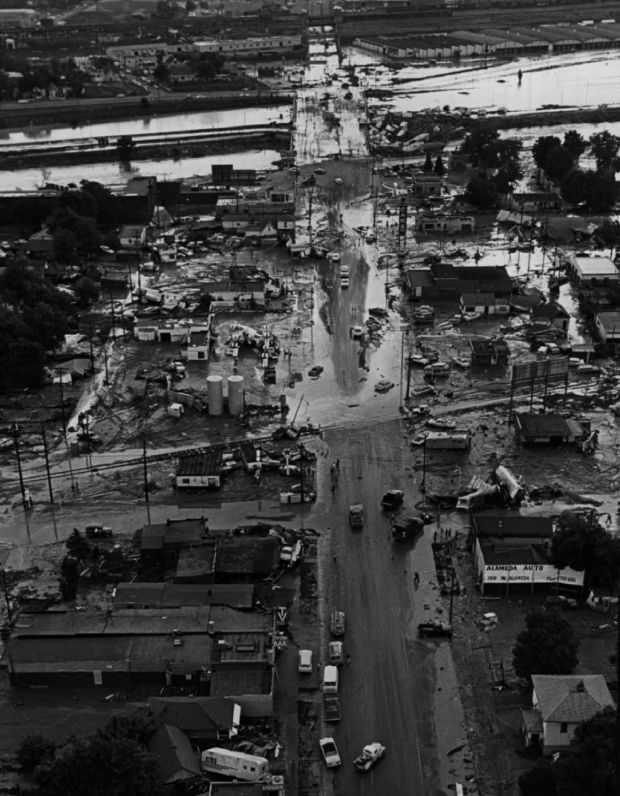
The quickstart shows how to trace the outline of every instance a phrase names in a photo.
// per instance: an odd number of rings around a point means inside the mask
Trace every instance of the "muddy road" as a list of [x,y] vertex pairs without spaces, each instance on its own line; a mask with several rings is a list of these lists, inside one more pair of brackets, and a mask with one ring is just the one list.
[[[396,421],[356,429],[355,434],[344,430],[327,432],[325,439],[330,451],[323,464],[323,497],[313,510],[307,524],[322,528],[320,551],[322,570],[322,662],[326,661],[330,611],[336,607],[346,612],[345,654],[351,655],[351,663],[342,667],[340,675],[341,723],[322,725],[322,735],[334,735],[343,763],[335,773],[324,771],[324,793],[337,796],[417,793],[435,796],[456,780],[441,764],[450,748],[462,742],[464,732],[457,709],[447,721],[443,715],[439,739],[434,724],[444,711],[436,696],[453,694],[456,683],[445,680],[438,661],[445,663],[448,642],[420,641],[417,637],[417,622],[440,615],[441,607],[435,587],[431,548],[433,525],[415,543],[397,544],[391,540],[390,515],[381,509],[380,498],[387,488],[401,488],[407,493],[402,513],[411,513],[420,496],[400,423]],[[351,764],[364,745],[378,740],[387,748],[385,757],[367,774],[361,774]],[[363,530],[349,528],[348,517],[349,504],[363,501],[366,514]],[[339,458],[339,480],[333,494],[330,488],[329,465]],[[414,570],[420,574],[420,586],[414,587]]]

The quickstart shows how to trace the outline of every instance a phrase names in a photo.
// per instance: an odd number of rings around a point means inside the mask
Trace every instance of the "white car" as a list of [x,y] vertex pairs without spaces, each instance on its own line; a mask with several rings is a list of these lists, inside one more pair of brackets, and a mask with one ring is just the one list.
[[362,337],[363,337],[364,331],[363,327],[360,325],[355,325],[351,327],[351,335],[353,339],[358,339]]
[[339,185],[343,184],[343,179],[340,177],[335,177],[334,180],[335,183]]
[[312,664],[312,650],[300,649],[298,653],[298,673],[311,673],[313,669]]
[[368,771],[382,758],[386,750],[386,748],[378,742],[374,742],[364,747],[361,754],[353,761],[356,768],[361,771]]
[[322,756],[325,763],[328,768],[333,768],[341,765],[341,759],[337,747],[333,738],[329,737],[324,737],[319,740],[319,744]]

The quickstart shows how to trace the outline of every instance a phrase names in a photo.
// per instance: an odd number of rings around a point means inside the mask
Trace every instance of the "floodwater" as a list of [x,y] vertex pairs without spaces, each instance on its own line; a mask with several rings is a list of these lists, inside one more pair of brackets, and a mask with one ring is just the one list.
[[[459,64],[446,64],[442,66],[408,66],[388,70],[384,67],[366,66],[366,83],[369,88],[385,88],[396,92],[388,104],[397,111],[418,111],[446,106],[472,109],[505,108],[508,113],[533,111],[548,105],[572,107],[591,106],[614,103],[620,90],[620,53],[615,50],[515,58],[506,63],[463,61]],[[521,85],[518,80],[518,70],[523,72]]]
[[188,132],[192,130],[228,128],[252,124],[268,124],[273,121],[290,121],[291,105],[272,105],[274,106],[228,109],[196,112],[158,117],[147,116],[136,119],[100,122],[78,126],[45,127],[33,126],[15,130],[0,131],[0,145],[33,142],[55,141],[74,139],[96,138],[102,136],[115,137],[121,135],[135,135],[143,133],[164,134],[181,130]]
[[262,171],[272,168],[272,162],[279,159],[279,151],[268,149],[251,149],[238,152],[230,152],[193,158],[141,160],[128,164],[116,161],[64,166],[56,166],[48,168],[34,168],[0,171],[0,190],[34,190],[47,181],[64,185],[72,182],[78,185],[82,179],[99,182],[105,185],[125,185],[128,179],[135,176],[155,176],[161,179],[178,179],[210,174],[213,164],[231,163],[235,169],[254,169]]

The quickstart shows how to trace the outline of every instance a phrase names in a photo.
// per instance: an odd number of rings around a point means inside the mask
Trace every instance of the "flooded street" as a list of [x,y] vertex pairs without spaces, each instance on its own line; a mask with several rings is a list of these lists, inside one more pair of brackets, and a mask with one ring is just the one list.
[[[107,286],[85,315],[95,372],[63,388],[62,373],[37,396],[16,396],[14,406],[38,419],[22,434],[19,460],[11,440],[0,453],[0,549],[9,551],[8,567],[48,571],[62,557],[70,530],[94,521],[110,527],[125,545],[142,524],[203,515],[217,531],[256,521],[317,530],[315,539],[321,664],[325,657],[329,610],[347,611],[347,661],[342,673],[343,720],[334,728],[319,710],[312,728],[336,737],[344,765],[323,771],[321,796],[444,796],[480,776],[472,757],[473,734],[448,640],[424,636],[423,624],[452,618],[454,578],[447,588],[437,573],[436,537],[455,537],[450,560],[466,557],[470,515],[456,510],[457,499],[501,464],[513,468],[520,493],[561,494],[562,506],[595,505],[610,509],[620,481],[618,425],[602,399],[586,403],[598,380],[579,361],[565,362],[564,381],[536,387],[511,395],[511,366],[536,360],[537,339],[528,327],[529,313],[541,297],[565,310],[566,349],[576,344],[593,351],[593,331],[584,324],[577,291],[561,271],[574,243],[551,243],[521,222],[499,223],[494,212],[476,214],[469,232],[416,232],[417,215],[432,206],[427,196],[412,197],[414,179],[399,158],[382,161],[368,149],[368,105],[411,112],[433,107],[505,107],[508,114],[550,104],[612,103],[620,86],[620,53],[583,53],[483,64],[386,67],[351,47],[339,58],[332,28],[310,28],[308,61],[295,105],[205,113],[40,131],[10,132],[6,142],[165,132],[292,119],[295,160],[276,150],[250,150],[196,158],[5,171],[0,174],[0,188],[31,190],[42,183],[96,180],[111,186],[139,173],[169,180],[207,173],[215,163],[260,171],[259,180],[211,207],[202,228],[196,210],[162,230],[153,221],[150,253],[136,245],[134,263],[118,265],[110,248],[96,259]],[[548,451],[524,447],[511,429],[512,409],[578,410],[601,434],[589,457],[576,443]],[[218,448],[223,476],[216,489],[187,489],[189,478],[175,483],[175,469],[185,456]],[[384,492],[402,490],[400,516],[419,516],[419,534],[396,540]],[[387,760],[362,777],[351,763],[364,745],[375,740],[388,746]],[[415,293],[414,271],[431,272],[431,264],[441,267],[444,292]],[[466,445],[427,446],[427,429],[446,429],[466,439]],[[521,137],[527,151],[539,135],[563,134],[565,128],[540,126],[502,133]],[[48,424],[49,482],[46,473],[38,410],[61,409]],[[87,432],[98,436],[97,446],[78,447],[79,423],[88,409]],[[206,377],[221,376],[221,404],[212,408]],[[463,185],[448,176],[441,187],[446,206]],[[350,527],[350,505],[364,504],[364,527]],[[394,90],[388,103],[365,96],[368,87]],[[398,234],[399,207],[406,195],[407,235]],[[454,644],[472,645],[459,615]],[[262,471],[280,443],[285,463]],[[22,509],[21,475],[34,507]],[[478,311],[469,311],[479,294],[493,298]],[[527,496],[528,510],[542,510],[543,498]],[[494,353],[475,362],[476,343]],[[432,319],[419,314],[425,300],[432,301]],[[205,338],[196,344],[190,326],[200,326]],[[600,126],[575,126],[587,137]],[[67,418],[63,389],[72,390]],[[465,279],[476,285],[466,301]],[[487,279],[501,286],[487,295]],[[79,354],[87,358],[85,333]],[[233,383],[239,408],[232,409]]]

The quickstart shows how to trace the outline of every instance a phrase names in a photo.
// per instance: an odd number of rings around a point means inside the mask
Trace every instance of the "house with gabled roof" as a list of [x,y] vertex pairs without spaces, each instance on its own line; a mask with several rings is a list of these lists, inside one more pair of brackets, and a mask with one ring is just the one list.
[[527,745],[540,745],[544,755],[569,747],[577,727],[607,707],[614,707],[614,702],[604,677],[600,675],[532,675],[532,709],[522,711],[523,723],[522,727]]

